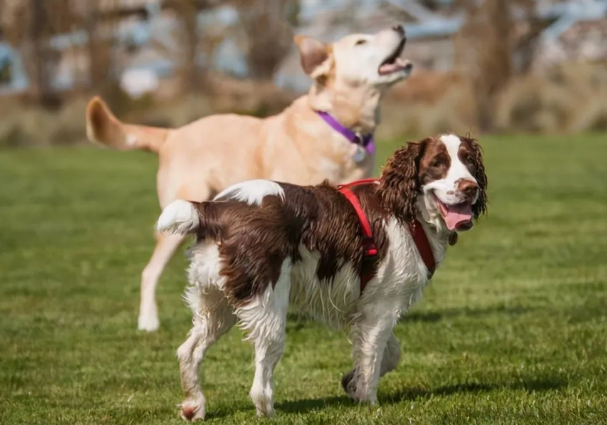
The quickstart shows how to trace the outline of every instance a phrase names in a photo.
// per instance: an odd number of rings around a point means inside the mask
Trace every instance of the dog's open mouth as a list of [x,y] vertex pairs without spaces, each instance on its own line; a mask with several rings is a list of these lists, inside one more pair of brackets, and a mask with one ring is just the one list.
[[442,202],[437,197],[437,202],[441,213],[448,229],[452,231],[454,230],[459,231],[469,230],[473,226],[472,217],[472,207],[470,203],[463,203],[455,205],[448,205]]
[[381,75],[386,75],[403,70],[410,69],[412,64],[408,61],[400,57],[405,45],[406,40],[407,39],[403,38],[393,53],[388,56],[381,64],[378,69],[378,73]]

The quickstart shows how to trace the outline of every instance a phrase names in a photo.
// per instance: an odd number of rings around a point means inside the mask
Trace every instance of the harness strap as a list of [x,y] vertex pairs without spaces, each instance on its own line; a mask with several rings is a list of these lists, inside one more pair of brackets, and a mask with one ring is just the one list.
[[[375,179],[365,179],[338,186],[338,191],[346,197],[353,207],[359,219],[361,225],[363,237],[362,243],[363,251],[363,262],[370,262],[374,263],[377,259],[378,250],[374,239],[371,226],[366,215],[363,210],[357,197],[350,189],[349,187],[366,184],[376,184],[379,182]],[[361,271],[360,293],[362,294],[367,284],[372,278],[374,273],[372,267],[367,267],[363,264]]]
[[338,190],[349,200],[358,216],[362,228],[363,238],[363,246],[364,250],[363,252],[365,256],[374,256],[378,253],[373,236],[371,226],[355,194],[347,187],[342,187]]
[[[350,188],[354,186],[369,184],[377,184],[379,180],[369,178],[338,186],[338,191],[343,194],[353,207],[358,217],[362,230],[363,238],[362,242],[363,252],[363,263],[360,277],[361,281],[360,286],[360,293],[362,294],[368,282],[372,279],[374,272],[372,265],[377,261],[378,251],[369,221],[359,202],[358,198]],[[428,278],[431,278],[435,271],[436,267],[436,262],[427,236],[421,224],[417,219],[413,219],[409,224],[409,229],[417,249],[427,269],[429,274]],[[372,262],[367,268],[364,262]]]
[[427,269],[429,274],[428,278],[431,278],[435,271],[436,267],[436,263],[434,255],[431,249],[430,243],[426,234],[421,224],[417,219],[414,219],[409,225],[410,232],[412,236],[417,249]]

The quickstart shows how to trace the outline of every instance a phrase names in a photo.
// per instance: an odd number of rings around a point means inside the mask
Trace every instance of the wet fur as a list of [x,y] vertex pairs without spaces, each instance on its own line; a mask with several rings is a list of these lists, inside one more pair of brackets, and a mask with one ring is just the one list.
[[[449,157],[443,136],[409,144],[393,154],[387,163],[377,184],[372,183],[352,187],[373,229],[379,257],[373,262],[364,262],[360,222],[351,204],[336,188],[325,183],[317,186],[296,186],[260,180],[244,183],[214,202],[176,202],[167,207],[160,218],[161,230],[182,229],[196,234],[197,242],[193,249],[189,274],[190,286],[185,296],[193,313],[193,327],[187,340],[178,350],[184,399],[181,416],[188,420],[204,418],[206,404],[198,378],[198,368],[206,349],[238,321],[255,347],[255,375],[250,395],[260,417],[274,414],[272,372],[283,351],[288,307],[333,326],[348,327],[353,345],[353,367],[341,380],[347,394],[355,400],[375,403],[379,378],[397,366],[400,358],[400,345],[392,330],[402,314],[419,300],[430,276],[410,233],[409,224],[413,218],[419,220],[428,238],[437,266],[443,261],[447,247],[452,241],[452,234],[429,207],[432,196],[423,191],[426,185],[445,179],[453,162],[468,164],[451,184],[455,189],[463,178],[472,183],[472,172],[479,178],[476,212],[480,214],[486,210],[486,178],[479,146],[473,141],[449,135],[449,144],[458,143],[458,158]],[[361,294],[360,279],[362,272],[373,276]]]

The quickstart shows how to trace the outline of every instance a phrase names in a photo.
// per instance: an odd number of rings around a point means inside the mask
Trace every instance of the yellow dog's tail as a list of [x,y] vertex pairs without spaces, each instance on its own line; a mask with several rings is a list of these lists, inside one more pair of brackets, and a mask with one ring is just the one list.
[[86,111],[86,119],[87,137],[92,142],[102,144],[120,150],[132,150],[137,149],[146,150],[157,153],[165,141],[170,131],[169,129],[139,125],[127,124],[123,123],[114,116],[105,103],[100,97],[95,96],[89,101]]

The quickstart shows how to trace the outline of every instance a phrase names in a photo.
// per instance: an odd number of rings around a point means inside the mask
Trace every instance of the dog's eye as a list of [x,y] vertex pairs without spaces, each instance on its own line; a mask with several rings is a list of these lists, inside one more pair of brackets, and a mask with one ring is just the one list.
[[475,165],[474,161],[471,156],[465,156],[462,161],[467,167],[472,167],[472,169]]
[[366,43],[367,41],[365,39],[361,39],[359,40],[354,44],[357,45],[362,45]]
[[440,159],[435,159],[431,162],[430,166],[433,167],[438,167],[442,165],[442,163]]

